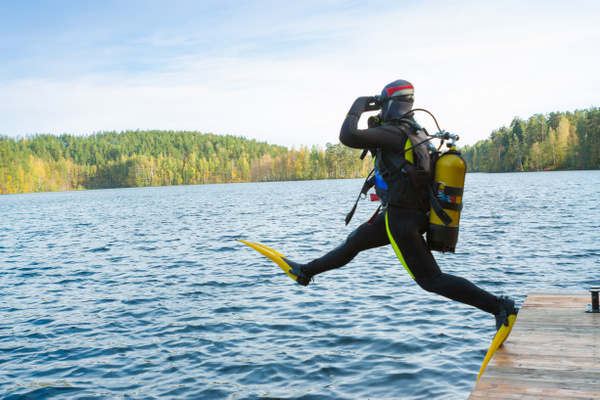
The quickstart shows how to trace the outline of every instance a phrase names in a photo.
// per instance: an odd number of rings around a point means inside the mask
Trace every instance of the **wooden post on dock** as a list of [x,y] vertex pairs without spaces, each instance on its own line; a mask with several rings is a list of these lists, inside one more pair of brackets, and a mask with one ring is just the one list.
[[586,313],[586,306],[592,302],[590,292],[533,292],[527,298],[521,308],[516,322],[508,339],[497,351],[469,397],[470,400],[511,399],[600,399],[600,313]]

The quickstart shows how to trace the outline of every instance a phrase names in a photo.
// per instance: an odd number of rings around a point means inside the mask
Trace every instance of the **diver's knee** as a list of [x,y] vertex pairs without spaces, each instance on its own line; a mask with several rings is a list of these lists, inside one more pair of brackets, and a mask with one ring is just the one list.
[[434,286],[433,279],[427,278],[424,278],[420,279],[415,279],[416,282],[420,287],[426,291],[430,292],[434,292]]
[[423,289],[429,292],[436,293],[438,293],[440,289],[440,283],[437,279],[441,276],[439,275],[438,275],[434,277],[415,279],[416,283]]

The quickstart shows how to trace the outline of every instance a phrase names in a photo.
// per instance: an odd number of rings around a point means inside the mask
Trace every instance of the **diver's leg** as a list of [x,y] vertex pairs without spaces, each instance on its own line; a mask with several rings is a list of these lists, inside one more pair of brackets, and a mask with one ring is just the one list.
[[349,235],[343,244],[319,258],[312,261],[301,267],[302,271],[311,277],[318,274],[341,267],[347,264],[360,252],[369,249],[386,245],[390,243],[386,233],[384,213],[380,213],[371,223],[365,223],[361,225]]
[[471,282],[464,278],[444,273],[441,273],[435,277],[416,279],[417,284],[422,288],[427,291],[439,294],[443,296],[462,303],[467,304],[489,313],[498,314],[500,310],[497,297],[478,287]]
[[500,310],[499,302],[495,296],[475,285],[466,279],[448,274],[442,272],[430,251],[422,235],[427,227],[428,222],[426,214],[416,211],[389,207],[386,216],[386,228],[395,251],[407,271],[423,289],[443,296],[456,301],[467,304],[492,314],[497,314]]

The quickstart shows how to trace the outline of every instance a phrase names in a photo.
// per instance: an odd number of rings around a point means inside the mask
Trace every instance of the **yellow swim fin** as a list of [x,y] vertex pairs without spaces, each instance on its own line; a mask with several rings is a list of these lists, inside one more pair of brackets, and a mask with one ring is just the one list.
[[513,314],[508,316],[508,326],[502,325],[495,335],[490,347],[485,357],[478,376],[477,381],[479,380],[485,369],[487,365],[497,350],[504,342],[508,337],[516,320],[517,314]]
[[263,255],[276,263],[287,275],[295,281],[298,281],[298,276],[292,272],[295,272],[287,259],[283,255],[276,251],[266,246],[259,243],[254,243],[246,241],[241,239],[236,239],[240,242],[243,243],[257,251]]
[[[285,256],[284,256],[275,250],[266,246],[266,245],[259,243],[253,243],[253,244],[262,248],[278,256],[278,257],[285,258]],[[241,240],[239,240],[242,242],[245,242]]]

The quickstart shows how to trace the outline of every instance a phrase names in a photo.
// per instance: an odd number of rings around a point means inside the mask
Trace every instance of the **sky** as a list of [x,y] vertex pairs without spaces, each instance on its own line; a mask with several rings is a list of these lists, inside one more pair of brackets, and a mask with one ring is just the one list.
[[[385,85],[397,79],[409,80],[415,87],[415,106],[434,113],[442,129],[460,135],[459,145],[470,145],[488,138],[495,129],[509,125],[514,118],[600,106],[600,0],[432,1],[377,0],[373,1],[307,0],[292,2],[256,0],[181,1],[177,0],[0,0],[0,135],[16,137],[42,133],[87,135],[101,131],[150,130],[189,130],[242,137],[290,147],[338,144],[340,125],[356,97],[377,95]],[[432,118],[421,112],[416,119],[432,133],[436,131]]]

